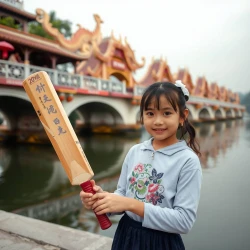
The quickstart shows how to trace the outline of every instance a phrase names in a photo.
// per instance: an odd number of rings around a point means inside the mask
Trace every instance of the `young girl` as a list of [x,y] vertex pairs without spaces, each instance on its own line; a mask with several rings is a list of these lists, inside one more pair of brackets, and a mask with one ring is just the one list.
[[[195,140],[195,131],[188,119],[188,110],[185,105],[189,97],[188,89],[178,80],[176,84],[165,82],[154,83],[148,87],[142,97],[140,108],[141,121],[145,128],[152,138],[131,148],[124,161],[116,192],[112,193],[105,192],[92,181],[96,195],[81,191],[80,196],[85,208],[92,209],[98,214],[111,214],[124,213],[118,225],[113,242],[112,249],[119,250],[144,250],[165,249],[174,250],[185,249],[183,242],[180,235],[188,233],[195,222],[200,193],[202,174],[199,158],[199,147]],[[176,137],[180,133],[180,140]],[[186,142],[183,137],[188,137]]]

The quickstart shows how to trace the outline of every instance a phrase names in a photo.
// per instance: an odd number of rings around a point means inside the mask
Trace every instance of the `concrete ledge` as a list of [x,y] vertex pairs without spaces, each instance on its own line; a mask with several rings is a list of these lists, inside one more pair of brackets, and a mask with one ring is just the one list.
[[[112,239],[110,238],[82,231],[42,221],[3,211],[0,210],[0,249],[20,249],[24,250],[33,249],[49,249],[78,250],[107,250],[111,249]],[[8,248],[5,248],[7,242],[13,246],[9,245]],[[26,248],[22,248],[25,246],[22,244],[26,244]],[[1,238],[4,236],[4,239]]]

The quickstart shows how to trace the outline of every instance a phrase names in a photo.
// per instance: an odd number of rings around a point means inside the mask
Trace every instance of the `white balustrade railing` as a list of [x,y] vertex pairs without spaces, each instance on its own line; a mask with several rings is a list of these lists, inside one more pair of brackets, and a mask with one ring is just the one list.
[[187,103],[189,102],[194,103],[204,104],[204,106],[208,105],[213,106],[218,106],[228,108],[239,108],[241,109],[245,107],[242,105],[229,102],[225,102],[213,99],[211,99],[200,97],[194,96],[190,96],[189,101]]
[[39,71],[46,71],[54,85],[59,86],[64,86],[76,88],[88,89],[94,91],[105,91],[123,94],[127,94],[126,87],[125,83],[121,82],[117,82],[95,78],[92,77],[79,75],[47,68],[36,66],[20,63],[15,63],[8,61],[4,60],[0,60],[0,77],[10,79],[19,80],[23,81],[27,77],[32,74]]
[[137,96],[142,96],[146,88],[142,86],[137,85],[135,86],[134,87],[134,95]]

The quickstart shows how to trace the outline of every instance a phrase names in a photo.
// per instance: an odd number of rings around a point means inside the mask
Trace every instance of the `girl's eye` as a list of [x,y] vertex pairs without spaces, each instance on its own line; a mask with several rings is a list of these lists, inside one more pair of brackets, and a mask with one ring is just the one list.
[[168,112],[164,112],[164,116],[168,116],[171,115],[171,112],[167,111]]
[[153,116],[154,115],[153,112],[146,112],[146,115],[149,116]]

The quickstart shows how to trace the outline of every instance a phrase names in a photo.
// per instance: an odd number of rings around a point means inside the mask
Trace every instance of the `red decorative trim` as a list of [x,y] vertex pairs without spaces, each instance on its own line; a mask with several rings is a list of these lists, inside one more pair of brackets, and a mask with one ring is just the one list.
[[92,90],[86,89],[77,89],[77,93],[83,94],[94,95],[105,96],[109,96],[109,92],[107,91]]
[[12,79],[0,78],[0,84],[14,86],[22,86],[22,81],[20,80]]

